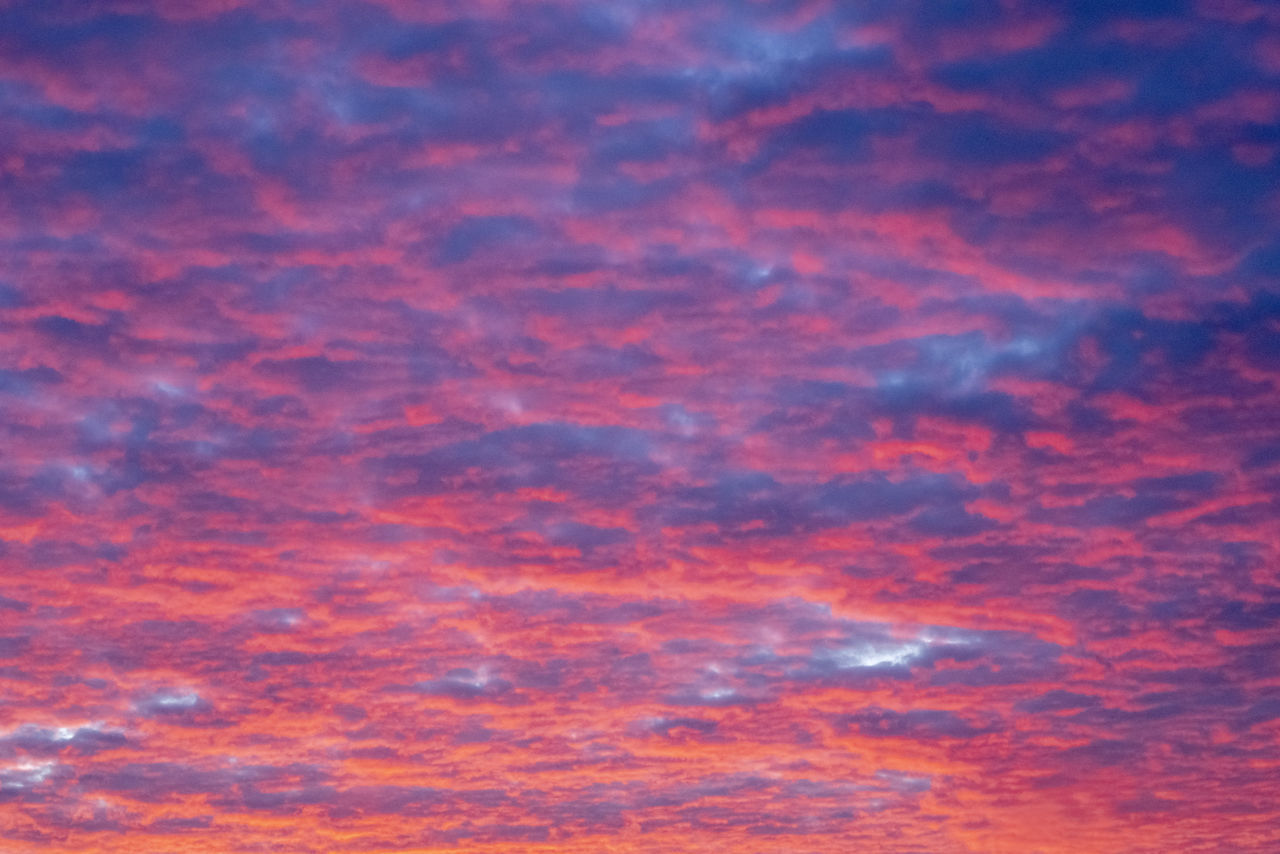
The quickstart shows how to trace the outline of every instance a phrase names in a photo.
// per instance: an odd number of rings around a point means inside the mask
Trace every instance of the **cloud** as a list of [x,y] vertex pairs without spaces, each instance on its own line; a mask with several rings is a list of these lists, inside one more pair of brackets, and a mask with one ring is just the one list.
[[1277,544],[1280,134],[1274,10],[1234,0],[1115,3],[570,0],[63,2],[0,4],[0,809],[0,850],[224,850],[651,850],[1269,852],[1275,850]]

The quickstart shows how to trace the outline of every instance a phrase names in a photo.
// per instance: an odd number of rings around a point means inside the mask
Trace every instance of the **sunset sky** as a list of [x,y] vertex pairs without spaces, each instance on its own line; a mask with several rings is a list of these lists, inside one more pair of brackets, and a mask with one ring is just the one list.
[[0,0],[0,850],[3,854],[416,852],[516,854],[1274,854],[1280,850],[1280,3],[1232,0]]

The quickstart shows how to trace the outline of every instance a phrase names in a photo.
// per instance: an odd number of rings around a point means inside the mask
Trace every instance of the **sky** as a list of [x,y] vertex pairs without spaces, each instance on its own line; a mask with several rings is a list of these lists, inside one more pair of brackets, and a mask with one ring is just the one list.
[[883,854],[1275,854],[1280,834],[1280,5],[1249,0],[432,0],[0,0],[0,849],[8,854],[315,852]]

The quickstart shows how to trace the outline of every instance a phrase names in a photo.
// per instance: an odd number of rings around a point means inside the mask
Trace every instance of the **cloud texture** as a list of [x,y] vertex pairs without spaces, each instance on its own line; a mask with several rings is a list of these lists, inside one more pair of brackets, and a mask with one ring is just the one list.
[[533,0],[295,0],[0,1],[0,848],[9,852],[762,852],[1262,854],[1280,849],[1280,192],[1280,7],[1243,0],[1072,2]]

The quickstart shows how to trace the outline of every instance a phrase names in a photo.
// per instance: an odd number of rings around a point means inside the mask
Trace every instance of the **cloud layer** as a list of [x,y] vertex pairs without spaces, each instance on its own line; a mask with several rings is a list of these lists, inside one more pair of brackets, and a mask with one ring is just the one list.
[[26,852],[599,852],[1275,852],[1280,709],[1280,9],[1244,0],[1101,2],[666,1],[0,1],[0,849]]

